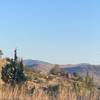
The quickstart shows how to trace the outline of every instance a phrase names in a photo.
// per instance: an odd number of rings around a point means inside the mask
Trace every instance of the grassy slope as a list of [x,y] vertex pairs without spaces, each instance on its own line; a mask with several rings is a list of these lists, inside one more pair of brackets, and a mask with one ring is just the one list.
[[[27,82],[25,82],[21,88],[15,87],[14,89],[11,87],[0,83],[0,100],[100,100],[100,91],[97,90],[96,87],[94,87],[90,90],[88,90],[84,84],[82,83],[84,82],[73,80],[75,79],[66,79],[63,77],[56,75],[46,75],[42,73],[42,74],[39,72],[35,72],[31,70],[27,69],[25,69],[25,74],[26,74],[28,78]],[[0,60],[0,69],[2,69],[2,66],[7,62],[4,60]],[[59,90],[58,91],[60,92],[57,92],[57,88],[55,91],[54,86],[59,86]],[[47,90],[48,92],[48,87],[52,87],[53,91],[50,89],[48,94]],[[47,91],[43,91],[44,87]],[[53,94],[50,93],[51,92],[53,92]],[[58,94],[54,95],[56,93]]]

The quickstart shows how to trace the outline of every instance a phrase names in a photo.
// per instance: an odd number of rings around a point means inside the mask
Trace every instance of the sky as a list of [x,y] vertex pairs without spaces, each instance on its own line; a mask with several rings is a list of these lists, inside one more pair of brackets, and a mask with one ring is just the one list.
[[51,63],[66,64],[88,63],[95,64],[100,64],[100,4],[99,6],[100,2],[99,0],[0,0],[0,49],[2,49],[4,53],[4,56],[11,57],[13,57],[13,51],[16,47],[18,51],[18,56],[27,59],[41,60],[46,61]]

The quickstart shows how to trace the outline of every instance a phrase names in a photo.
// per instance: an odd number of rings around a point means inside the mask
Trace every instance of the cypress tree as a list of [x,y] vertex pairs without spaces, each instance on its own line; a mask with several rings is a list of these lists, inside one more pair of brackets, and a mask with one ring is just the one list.
[[1,74],[2,76],[1,77],[4,82],[12,85],[19,84],[25,81],[26,79],[25,74],[24,76],[24,71],[23,60],[19,61],[18,62],[17,51],[16,49],[14,52],[14,59],[10,59],[9,61],[10,62],[6,64],[2,69]]

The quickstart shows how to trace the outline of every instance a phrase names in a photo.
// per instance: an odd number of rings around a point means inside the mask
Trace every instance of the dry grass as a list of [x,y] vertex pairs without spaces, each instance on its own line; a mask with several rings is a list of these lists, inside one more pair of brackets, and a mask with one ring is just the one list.
[[0,100],[100,100],[100,95],[99,91],[93,90],[95,91],[88,92],[87,95],[80,95],[69,89],[67,89],[63,88],[57,96],[51,96],[42,90],[41,89],[35,90],[33,94],[28,94],[28,91],[25,90],[26,87],[22,87],[20,90],[18,87],[14,88],[14,89],[8,86],[9,87],[1,86],[0,87]]

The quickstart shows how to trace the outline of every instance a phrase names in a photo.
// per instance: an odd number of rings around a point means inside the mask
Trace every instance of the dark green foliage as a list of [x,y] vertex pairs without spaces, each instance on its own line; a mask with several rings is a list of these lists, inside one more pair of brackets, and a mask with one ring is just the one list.
[[[14,59],[9,59],[9,63],[7,64],[2,68],[2,72],[1,73],[2,77],[1,77],[4,82],[12,85],[19,84],[25,81],[25,79],[26,79],[23,71],[24,71],[23,63],[22,59],[21,61],[17,61],[17,59],[12,60]],[[17,57],[17,56],[16,55],[16,57]]]

